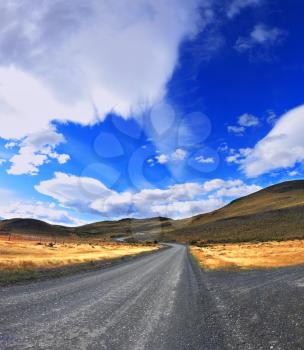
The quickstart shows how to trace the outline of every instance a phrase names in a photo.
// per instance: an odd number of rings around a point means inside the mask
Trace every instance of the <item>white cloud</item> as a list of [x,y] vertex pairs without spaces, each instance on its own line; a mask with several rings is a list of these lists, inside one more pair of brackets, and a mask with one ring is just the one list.
[[187,155],[187,153],[185,150],[178,148],[173,152],[169,154],[161,154],[156,156],[155,159],[161,164],[165,164],[169,162],[176,162],[181,161],[185,159]]
[[256,116],[246,113],[240,116],[239,115],[238,121],[239,125],[245,127],[250,127],[259,125],[259,120]]
[[284,169],[293,167],[297,163],[304,163],[304,104],[284,114],[277,122],[267,136],[258,142],[255,146],[241,161],[241,168],[248,177],[255,177],[279,169]]
[[227,11],[227,17],[229,18],[233,18],[237,15],[244,9],[248,7],[253,7],[262,4],[263,0],[232,0],[234,1],[230,1],[229,4]]
[[220,189],[216,192],[216,196],[219,197],[233,197],[237,198],[248,195],[252,193],[256,192],[262,189],[260,186],[256,185],[249,185],[243,184],[239,186],[229,187],[225,187]]
[[241,135],[239,136],[243,135],[244,131],[245,133],[245,128],[242,126],[229,126],[227,127],[228,131],[228,132],[233,133],[237,135]]
[[279,39],[280,41],[285,32],[280,29],[275,27],[274,28],[270,28],[263,24],[259,24],[254,27],[254,28],[250,35],[253,41],[260,44],[273,44],[278,42]]
[[26,174],[35,175],[38,173],[40,166],[50,161],[50,159],[56,159],[61,164],[65,163],[71,158],[66,154],[60,154],[54,151],[56,146],[65,141],[64,136],[51,127],[42,131],[33,133],[28,135],[20,142],[10,142],[6,144],[6,148],[19,147],[19,152],[9,159],[11,166],[7,171],[9,174],[18,175]]
[[62,205],[66,207],[74,208],[81,212],[87,212],[96,213],[94,209],[90,207],[92,203],[100,198],[109,198],[114,192],[108,188],[99,181],[95,179],[86,177],[78,177],[73,175],[69,175],[64,173],[56,172],[53,179],[42,182],[34,188],[39,192],[55,199]]
[[19,145],[17,144],[19,143],[12,141],[8,142],[3,146],[7,149],[11,149]]
[[222,152],[224,153],[229,151],[229,147],[227,143],[225,142],[223,142],[217,149],[218,152]]
[[246,128],[253,127],[259,125],[259,118],[251,114],[245,113],[238,117],[238,125],[232,126],[231,125],[227,127],[229,133],[233,133],[239,136],[243,136],[244,132],[245,132]]
[[240,37],[238,38],[234,47],[238,52],[245,52],[252,49],[256,47],[264,47],[269,48],[281,44],[285,38],[287,34],[284,30],[276,27],[271,28],[263,24],[257,24],[253,29],[248,37]]
[[[1,18],[0,47],[0,105],[0,136],[7,139],[20,138],[47,128],[52,120],[71,121],[87,125],[104,118],[105,114],[113,110],[124,117],[137,110],[140,105],[151,105],[165,95],[167,82],[171,76],[177,62],[179,44],[186,38],[190,38],[212,20],[213,16],[207,0],[171,0],[167,1],[155,0],[146,0],[140,1],[124,0],[117,2],[103,0],[47,1],[36,3],[33,10],[32,0],[23,0],[16,2],[1,2],[0,7]],[[42,159],[37,160],[33,163],[42,163]]]
[[85,222],[77,219],[72,216],[65,210],[56,208],[54,203],[35,202],[21,201],[11,201],[4,204],[0,204],[0,217],[7,219],[16,218],[32,218],[49,222],[49,223],[73,226],[84,224]]
[[242,148],[237,151],[233,149],[231,150],[232,154],[226,157],[225,159],[227,163],[230,163],[241,164],[243,159],[248,156],[252,151],[252,149],[250,148]]
[[195,156],[195,160],[199,163],[204,164],[211,164],[215,163],[215,159],[211,157],[198,156],[196,158]]
[[243,181],[238,179],[236,180],[230,180],[216,179],[212,179],[214,180],[206,181],[203,185],[203,189],[206,193],[223,188],[228,188],[239,187],[243,185]]
[[185,150],[181,149],[176,149],[175,152],[172,153],[171,156],[172,161],[181,161],[185,159],[187,155],[187,152]]
[[189,201],[177,202],[173,202],[169,204],[159,205],[153,205],[151,209],[155,215],[162,216],[179,219],[184,218],[190,217],[192,216],[209,212],[224,206],[226,202],[220,199],[214,198],[209,198],[204,200]]
[[6,160],[4,159],[0,159],[0,166],[6,162]]
[[78,219],[72,215],[66,210],[58,207],[55,203],[50,202],[32,201],[26,200],[17,196],[17,195],[14,191],[4,188],[0,188],[0,218],[6,219],[17,218],[32,218],[46,221],[50,223],[57,224],[67,225],[71,226],[84,224],[88,223]]
[[268,114],[266,119],[267,123],[273,126],[276,122],[278,118],[276,114],[273,110],[268,110],[267,113]]
[[38,192],[49,196],[56,200],[63,206],[77,210],[80,212],[99,214],[105,217],[113,218],[130,217],[149,217],[157,215],[168,216],[175,218],[189,216],[209,211],[220,207],[227,203],[225,198],[231,198],[258,190],[260,186],[248,185],[240,180],[228,180],[216,179],[202,183],[204,184],[192,183],[177,184],[164,189],[144,189],[135,193],[126,191],[124,192],[117,192],[108,188],[98,180],[92,178],[80,177],[57,172],[54,179],[43,181],[35,187]]
[[299,175],[299,172],[295,170],[291,171],[287,174],[292,177]]
[[157,161],[161,164],[165,164],[169,161],[169,157],[168,156],[164,154],[161,154],[155,157]]

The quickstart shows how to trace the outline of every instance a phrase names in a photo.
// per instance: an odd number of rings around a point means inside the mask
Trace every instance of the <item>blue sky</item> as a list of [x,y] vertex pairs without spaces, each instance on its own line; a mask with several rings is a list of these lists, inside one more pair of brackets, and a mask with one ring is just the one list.
[[196,0],[138,1],[123,0],[118,5],[105,1],[45,2],[43,6],[24,0],[17,3],[8,1],[0,5],[0,122],[0,218],[33,217],[55,223],[75,225],[98,220],[132,217],[168,216],[174,218],[187,217],[219,208],[233,199],[256,191],[271,184],[286,180],[303,178],[304,148],[304,53],[302,41],[304,4],[300,1],[239,0],[219,1]]

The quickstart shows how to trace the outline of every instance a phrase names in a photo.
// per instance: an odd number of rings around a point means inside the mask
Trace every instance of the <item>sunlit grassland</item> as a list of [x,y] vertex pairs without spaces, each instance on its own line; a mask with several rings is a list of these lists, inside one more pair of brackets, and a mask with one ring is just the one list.
[[203,268],[210,269],[231,269],[235,268],[240,269],[271,268],[304,264],[304,240],[291,240],[287,241],[274,241],[255,243],[246,243],[212,244],[201,247],[191,246],[191,252]]
[[46,273],[50,271],[60,270],[62,272],[68,272],[69,268],[85,267],[96,266],[96,264],[135,256],[139,254],[154,251],[160,247],[155,244],[134,244],[109,242],[87,241],[61,241],[61,242],[32,240],[15,237],[9,241],[7,236],[0,237],[0,282],[15,280],[19,280],[18,276],[30,276],[38,271]]

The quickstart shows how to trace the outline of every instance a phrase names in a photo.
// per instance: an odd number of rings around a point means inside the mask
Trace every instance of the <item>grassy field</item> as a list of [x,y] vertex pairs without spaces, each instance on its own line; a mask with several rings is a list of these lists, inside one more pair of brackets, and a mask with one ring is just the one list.
[[244,269],[267,268],[271,268],[295,265],[304,264],[304,240],[291,240],[278,242],[274,241],[270,242],[230,244],[213,244],[202,247],[197,247],[193,246],[190,248],[193,255],[199,262],[202,267],[208,269]]
[[0,283],[24,279],[30,279],[36,275],[40,275],[58,271],[64,274],[81,267],[88,267],[96,266],[100,263],[133,256],[139,254],[154,251],[160,247],[157,245],[133,244],[100,242],[94,241],[90,244],[88,241],[82,242],[68,241],[64,243],[56,243],[45,240],[43,242],[36,240],[31,240],[14,237],[10,242],[6,236],[0,236]]

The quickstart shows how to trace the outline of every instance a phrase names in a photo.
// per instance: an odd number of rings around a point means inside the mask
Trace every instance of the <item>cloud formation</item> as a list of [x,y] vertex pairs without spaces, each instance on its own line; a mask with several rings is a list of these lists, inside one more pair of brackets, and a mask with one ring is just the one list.
[[[287,32],[277,27],[269,27],[266,25],[262,23],[255,25],[248,37],[241,36],[237,40],[234,47],[236,51],[241,53],[250,52],[254,49],[264,49],[268,50],[271,48],[281,44],[284,40],[286,38]],[[263,57],[266,58],[266,56],[264,53]],[[260,54],[259,52],[255,54]],[[254,54],[254,52],[251,53]]]
[[289,111],[279,118],[274,125],[271,131],[252,148],[241,148],[238,150],[226,148],[225,151],[229,151],[229,155],[225,159],[227,163],[233,163],[239,165],[240,170],[242,170],[246,176],[252,178],[278,170],[283,169],[289,169],[288,174],[293,177],[299,173],[296,169],[291,169],[299,164],[304,164],[304,104]]
[[238,117],[238,125],[229,125],[227,128],[227,129],[229,133],[233,133],[239,136],[243,136],[244,133],[247,127],[248,128],[258,126],[260,122],[258,117],[255,116],[251,114],[245,113]]
[[167,1],[153,0],[138,1],[124,0],[117,2],[103,0],[45,1],[36,3],[34,9],[31,0],[23,0],[16,2],[1,2],[0,7],[1,30],[0,35],[0,102],[0,119],[1,125],[0,136],[7,139],[20,138],[47,128],[52,120],[71,121],[87,125],[104,118],[105,114],[113,110],[125,118],[140,105],[150,105],[165,95],[166,84],[174,69],[178,59],[178,47],[183,40],[192,36],[212,19],[213,14],[208,5],[209,1],[199,0],[171,0]]
[[227,17],[231,19],[238,15],[242,10],[248,7],[253,7],[262,4],[263,0],[232,0],[231,2],[230,0],[227,10]]
[[110,189],[96,179],[85,177],[79,177],[62,173],[56,173],[54,178],[49,180],[43,181],[35,187],[38,192],[51,197],[59,202],[59,204],[65,207],[78,210],[80,212],[98,214],[104,217],[116,218],[129,217],[137,217],[168,216],[174,218],[178,218],[190,216],[210,211],[218,208],[227,203],[227,198],[232,198],[248,194],[261,189],[259,186],[246,184],[240,180],[228,180],[216,179],[202,183],[204,184],[192,183],[177,184],[164,189],[144,189],[137,192],[118,192]]
[[241,161],[241,168],[248,177],[255,177],[279,169],[286,169],[294,167],[298,162],[303,164],[304,160],[304,105],[303,105],[288,112],[281,117],[267,136],[258,142],[255,146]]
[[5,204],[0,204],[0,217],[5,219],[18,218],[32,218],[45,221],[53,224],[57,224],[71,226],[76,226],[87,223],[83,221],[76,218],[69,214],[67,210],[60,209],[55,206],[54,203],[35,202],[23,201],[12,201]]
[[240,116],[239,115],[238,121],[239,125],[245,127],[250,127],[259,125],[259,120],[256,116],[246,113]]
[[157,162],[161,164],[165,164],[169,162],[177,162],[185,160],[185,159],[187,155],[187,151],[184,150],[180,148],[178,148],[173,152],[169,154],[161,154],[156,156],[155,158]]
[[60,224],[70,226],[74,226],[83,224],[88,223],[76,218],[65,209],[58,207],[55,203],[38,201],[28,200],[18,197],[16,193],[8,189],[0,188],[0,219],[23,218],[32,218],[46,221],[50,223],[56,224]]
[[19,148],[18,153],[9,159],[10,167],[7,171],[8,174],[17,175],[27,174],[31,175],[35,175],[39,172],[39,167],[53,159],[56,159],[59,164],[65,164],[70,158],[68,154],[58,153],[55,150],[56,146],[64,142],[65,140],[63,135],[57,132],[54,128],[51,127],[47,129],[39,132],[32,133],[27,136],[20,142],[17,141],[13,142],[9,142],[4,146],[8,149],[15,148]]

